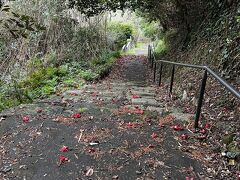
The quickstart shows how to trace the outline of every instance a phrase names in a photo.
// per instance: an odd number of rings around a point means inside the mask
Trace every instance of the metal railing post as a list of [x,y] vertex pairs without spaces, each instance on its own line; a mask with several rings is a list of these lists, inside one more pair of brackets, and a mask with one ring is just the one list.
[[175,71],[175,65],[172,66],[171,80],[170,87],[169,96],[173,95],[172,94],[173,86]]
[[154,84],[156,80],[156,74],[157,66],[157,62],[154,62],[154,69],[153,74],[154,72],[153,79]]
[[199,97],[197,109],[195,118],[195,122],[194,127],[197,128],[199,127],[199,121],[200,119],[202,106],[205,92],[206,84],[208,75],[207,70],[205,70],[204,75],[202,81],[200,92],[200,96]]
[[150,47],[149,54],[149,64],[151,67],[151,49]]
[[154,60],[152,52],[153,53],[152,51],[151,56],[151,66],[152,70],[154,66]]
[[160,63],[159,76],[159,84],[157,85],[161,86],[162,74],[163,67],[163,63]]
[[148,45],[148,64],[150,64],[150,45]]

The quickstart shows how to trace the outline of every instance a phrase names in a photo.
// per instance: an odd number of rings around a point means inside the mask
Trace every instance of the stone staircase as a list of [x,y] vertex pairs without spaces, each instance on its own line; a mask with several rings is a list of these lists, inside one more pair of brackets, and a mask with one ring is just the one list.
[[[74,90],[68,91],[63,94],[66,99],[72,98],[73,99],[78,99],[77,95],[78,96],[85,97],[84,99],[87,101],[99,100],[108,104],[115,100],[123,102],[124,105],[132,106],[133,107],[137,106],[140,107],[145,110],[158,112],[161,116],[162,112],[163,114],[164,108],[163,104],[158,101],[156,95],[155,88],[152,86],[140,86],[132,82],[126,82],[118,81],[120,82],[115,82],[98,84],[94,84],[86,85],[80,90]],[[76,96],[71,96],[74,94]]]

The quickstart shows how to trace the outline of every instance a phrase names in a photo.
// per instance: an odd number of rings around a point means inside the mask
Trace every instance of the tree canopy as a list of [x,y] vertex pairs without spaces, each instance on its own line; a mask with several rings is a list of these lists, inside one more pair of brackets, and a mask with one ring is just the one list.
[[215,0],[210,0],[206,2],[205,0],[194,0],[190,1],[186,0],[129,0],[84,0],[69,0],[69,7],[77,9],[88,16],[93,16],[109,10],[114,11],[119,10],[123,10],[127,8],[136,11],[140,12],[140,14],[152,20],[159,20],[165,30],[171,28],[182,28],[190,31],[195,24],[203,20],[208,14],[210,12],[214,9],[219,11],[224,7],[231,5],[237,1],[235,0],[225,0],[221,1]]

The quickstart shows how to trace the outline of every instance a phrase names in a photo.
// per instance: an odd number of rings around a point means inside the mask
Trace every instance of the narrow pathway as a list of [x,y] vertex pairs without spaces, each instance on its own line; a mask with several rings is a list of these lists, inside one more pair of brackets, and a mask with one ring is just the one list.
[[185,180],[187,177],[197,179],[204,179],[206,174],[201,162],[193,158],[181,149],[181,145],[185,140],[178,138],[187,131],[176,131],[172,127],[175,123],[184,124],[184,119],[170,115],[156,97],[155,88],[147,82],[147,68],[145,58],[140,56],[127,56],[118,60],[110,76],[100,83],[88,85],[82,89],[65,92],[62,96],[53,97],[30,105],[26,105],[5,111],[6,119],[2,118],[0,124],[0,179],[52,180],[61,179],[67,180],[78,179],[114,179],[127,180],[142,179],[146,180],[157,179]]

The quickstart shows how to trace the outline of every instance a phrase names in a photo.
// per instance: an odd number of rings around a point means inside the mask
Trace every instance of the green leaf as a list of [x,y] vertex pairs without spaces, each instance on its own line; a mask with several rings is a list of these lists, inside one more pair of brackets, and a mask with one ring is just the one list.
[[14,15],[12,16],[19,18],[20,16],[20,15],[14,12],[10,12]]
[[25,33],[21,33],[21,35],[23,38],[27,38],[29,36]]
[[5,21],[4,25],[8,30],[10,27],[8,23],[6,22]]
[[42,26],[38,24],[36,25],[35,26],[38,31],[45,31],[46,29],[46,27],[44,26]]
[[13,37],[14,38],[16,39],[19,38],[19,35],[14,32],[15,31],[10,30],[9,31]]
[[29,26],[27,26],[26,29],[30,31],[35,31],[35,29],[33,27]]
[[2,11],[9,12],[10,11],[10,7],[8,5],[4,5],[6,6],[2,6],[4,7],[0,10]]
[[21,15],[21,18],[19,18],[23,21],[29,21],[30,17],[26,15]]

